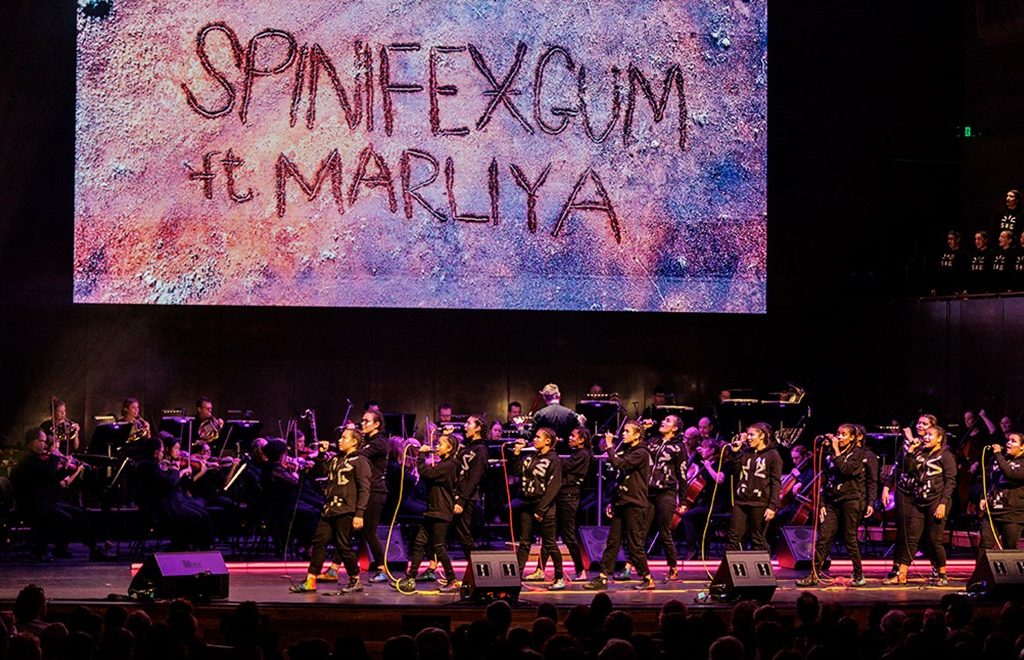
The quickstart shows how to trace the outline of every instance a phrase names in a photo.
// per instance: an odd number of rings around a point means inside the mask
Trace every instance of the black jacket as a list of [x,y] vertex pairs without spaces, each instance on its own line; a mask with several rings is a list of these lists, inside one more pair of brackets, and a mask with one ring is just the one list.
[[648,444],[652,457],[653,465],[649,485],[649,495],[653,496],[656,492],[671,491],[679,492],[685,488],[686,458],[685,446],[681,443],[681,437],[665,443],[660,437]]
[[734,502],[739,505],[750,506],[764,506],[773,510],[778,510],[779,505],[782,467],[782,460],[775,447],[768,447],[760,451],[756,451],[748,447],[739,452],[729,454],[729,466],[734,476]]
[[875,506],[879,499],[879,465],[878,458],[874,452],[866,447],[862,447],[864,468],[864,482],[865,504]]
[[633,447],[629,447],[623,444],[619,451],[614,453],[609,453],[608,462],[613,468],[619,471],[618,483],[613,498],[613,504],[617,506],[634,506],[647,507],[650,476],[652,469],[652,460],[650,451],[641,443]]
[[930,507],[943,504],[949,511],[952,495],[955,490],[957,469],[956,460],[951,451],[946,447],[933,454],[923,447],[919,447],[916,451],[905,457],[907,471],[913,474],[914,480],[913,496],[915,505]]
[[568,457],[562,460],[562,480],[561,493],[569,494],[574,493],[578,494],[587,478],[593,457],[591,450],[586,446],[573,451]]
[[449,522],[452,520],[455,501],[455,492],[457,471],[458,467],[454,455],[450,456],[431,465],[426,462],[426,454],[420,454],[418,458],[418,471],[426,486],[426,501],[427,507],[423,517],[439,519]]
[[347,455],[340,455],[328,457],[321,455],[316,462],[316,469],[319,475],[327,476],[323,486],[324,502],[322,516],[331,516],[352,514],[356,517],[362,517],[369,501],[370,490],[371,468],[367,458],[358,452]]
[[558,403],[549,405],[534,413],[533,420],[537,428],[547,427],[553,429],[560,440],[567,440],[572,431],[579,425],[579,419],[576,413]]
[[43,457],[31,452],[25,452],[10,474],[17,509],[23,516],[33,516],[53,511],[60,499],[57,472],[57,460],[52,456]]
[[989,483],[988,504],[993,518],[1002,521],[1020,523],[1024,522],[1024,455],[1016,458],[1011,458],[1003,453],[995,454]]
[[477,440],[462,447],[457,454],[456,460],[458,468],[457,477],[458,487],[455,494],[456,503],[461,503],[480,500],[479,488],[488,466],[488,450],[484,440]]
[[387,458],[389,451],[388,439],[383,434],[379,432],[372,436],[368,437],[359,451],[368,459],[371,469],[371,492],[380,493],[387,493],[386,471],[387,467]]
[[823,477],[823,496],[827,502],[834,504],[850,501],[863,502],[865,489],[864,484],[864,451],[858,447],[851,445],[839,455],[829,453],[824,460]]
[[527,504],[534,507],[537,513],[544,515],[552,505],[561,487],[562,481],[562,468],[561,461],[554,450],[549,450],[546,454],[532,453],[527,455],[522,459],[519,467],[522,480],[521,485],[523,497]]

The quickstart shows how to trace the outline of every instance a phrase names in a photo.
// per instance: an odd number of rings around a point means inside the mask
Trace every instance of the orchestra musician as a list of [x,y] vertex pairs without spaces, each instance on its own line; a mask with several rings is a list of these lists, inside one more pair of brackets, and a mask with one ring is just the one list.
[[300,557],[311,540],[319,517],[322,500],[312,502],[303,497],[304,471],[312,467],[312,462],[294,458],[288,454],[288,445],[282,438],[269,439],[262,452],[268,460],[262,467],[262,487],[267,507],[267,517],[277,553],[282,556],[287,550],[286,541],[295,540],[297,553]]
[[[587,577],[578,538],[577,523],[582,488],[589,473],[593,458],[590,433],[585,427],[579,426],[570,433],[569,440],[570,455],[562,461],[562,483],[555,501],[556,518],[558,534],[565,545],[574,564],[574,574],[571,581],[586,581]],[[523,578],[528,581],[546,581],[545,567],[549,556],[542,545],[536,571]]]
[[[52,451],[46,433],[39,426],[28,431],[25,436],[25,451],[13,469],[10,475],[14,498],[18,511],[25,517],[33,532],[32,552],[39,561],[52,561],[54,557],[65,558],[70,557],[69,542],[74,538],[80,538],[89,548],[91,560],[100,560],[108,558],[97,544],[82,510],[62,500],[61,492],[69,487],[73,480],[69,475],[61,476],[67,458]],[[53,553],[49,549],[49,544],[54,544]]]
[[[904,523],[908,518],[906,511],[912,504],[915,485],[913,472],[905,472],[904,467],[910,464],[907,460],[919,447],[928,429],[937,425],[937,418],[931,414],[921,414],[916,421],[914,431],[907,427],[903,428],[904,440],[894,460],[893,469],[883,485],[881,500],[883,507],[888,507],[891,494],[896,523],[895,548],[908,548],[907,528]],[[899,572],[899,554],[894,552],[893,565],[885,579],[895,578]]]
[[647,520],[645,527],[645,536],[652,523],[656,523],[668,567],[668,572],[664,581],[678,581],[677,557],[673,534],[674,530],[673,520],[675,515],[684,513],[682,496],[685,489],[687,465],[685,447],[680,440],[679,433],[682,422],[677,415],[667,415],[660,423],[656,439],[649,444],[653,462],[648,491]]
[[191,469],[186,456],[181,452],[179,438],[163,431],[158,438],[151,438],[139,441],[141,459],[137,467],[137,501],[141,512],[150,518],[143,523],[163,526],[171,535],[171,549],[184,551],[191,549],[205,550],[210,548],[212,537],[211,518],[200,503],[186,496],[181,481],[190,477]]
[[461,589],[461,583],[456,579],[454,569],[446,548],[446,539],[449,527],[454,515],[456,482],[458,467],[455,460],[456,441],[452,433],[444,432],[437,440],[436,459],[430,462],[427,455],[435,451],[426,443],[419,447],[418,472],[427,485],[427,508],[410,550],[410,561],[404,577],[396,582],[395,586],[400,591],[408,593],[416,590],[416,575],[428,548],[437,558],[446,573],[445,583],[440,588],[440,592],[452,592]]
[[814,468],[810,449],[803,445],[795,445],[790,448],[790,456],[793,467],[786,475],[782,477],[780,496],[780,508],[777,513],[776,519],[791,524],[794,515],[804,506],[799,498],[803,498],[808,486],[814,482],[815,478]]
[[539,529],[542,548],[552,560],[554,567],[554,581],[547,587],[550,591],[565,590],[562,556],[557,544],[557,521],[555,501],[562,484],[562,468],[561,461],[554,449],[557,439],[556,433],[552,428],[542,427],[537,429],[532,441],[535,452],[522,457],[525,440],[520,439],[513,446],[515,469],[520,474],[523,500],[519,515],[520,535],[517,556],[520,574],[524,571],[533,540],[533,531],[535,524]]
[[133,443],[139,440],[152,437],[150,425],[140,414],[140,404],[137,398],[129,397],[124,400],[121,407],[121,416],[118,422],[132,425],[128,437],[128,442]]
[[729,471],[734,475],[734,500],[728,533],[728,548],[740,551],[745,536],[749,533],[751,549],[769,552],[766,529],[779,507],[782,461],[776,449],[771,445],[772,429],[767,423],[757,422],[731,444],[727,462]]
[[680,509],[682,513],[680,521],[688,547],[687,559],[696,557],[701,549],[699,543],[701,533],[697,530],[704,527],[710,514],[722,512],[724,498],[718,498],[712,502],[715,484],[722,485],[727,477],[724,469],[719,470],[716,462],[721,448],[720,444],[713,439],[708,438],[700,441],[695,458],[691,463],[687,471],[687,496],[693,499],[684,501]]
[[823,570],[835,536],[840,532],[853,566],[852,586],[863,586],[867,583],[864,577],[857,532],[864,510],[864,452],[856,445],[856,428],[851,424],[843,424],[838,427],[837,434],[825,436],[823,450],[828,452],[822,465],[822,476],[821,505],[815,513],[818,517],[817,539],[814,552],[812,570],[808,576],[796,582],[799,587],[815,586],[820,583],[829,584],[835,581]]
[[387,577],[382,568],[385,562],[384,547],[376,532],[388,495],[386,475],[389,446],[385,432],[384,415],[378,410],[368,409],[361,415],[360,428],[364,438],[360,451],[367,459],[371,466],[371,493],[364,517],[364,527],[362,531],[362,538],[368,549],[370,557],[369,570],[371,574],[370,582],[377,583],[387,582]]
[[217,418],[213,413],[213,405],[210,398],[203,396],[199,396],[196,401],[196,408],[195,433],[197,438],[211,444],[218,439],[224,424],[223,419]]
[[896,545],[897,561],[897,574],[883,580],[883,584],[906,585],[909,568],[912,562],[923,534],[926,552],[930,557],[933,567],[932,583],[939,587],[948,584],[946,571],[946,555],[942,539],[956,484],[956,458],[946,445],[946,432],[938,426],[930,426],[925,432],[919,446],[915,446],[902,457],[901,473],[910,477],[911,497],[900,513],[901,517],[897,524],[905,530],[904,536],[906,543]]
[[214,458],[209,444],[203,441],[198,441],[192,445],[193,451],[190,458],[190,465],[192,472],[189,490],[194,497],[201,500],[208,506],[218,506],[228,511],[233,511],[237,508],[234,502],[223,494],[224,489],[241,465],[241,461],[237,458],[232,457]]
[[[320,444],[320,451],[313,454],[315,458],[315,474],[325,476],[324,489],[324,503],[313,539],[311,557],[305,582],[291,588],[291,592],[300,593],[316,591],[318,578],[326,557],[327,544],[332,541],[348,575],[347,585],[340,589],[344,594],[363,591],[357,557],[352,548],[351,538],[353,530],[357,531],[363,528],[365,511],[370,499],[371,466],[365,456],[358,452],[363,437],[361,432],[352,428],[347,428],[342,431],[338,446],[339,453],[326,453],[326,442]],[[339,580],[336,573],[332,581]]]
[[549,428],[554,431],[558,440],[566,440],[574,429],[578,426],[585,425],[585,419],[569,408],[561,405],[561,394],[557,384],[549,383],[539,392],[546,404],[532,416],[536,428]]
[[53,436],[55,442],[62,451],[69,455],[78,451],[80,440],[80,427],[78,423],[68,418],[66,403],[56,398],[51,398],[51,418],[41,423],[40,428],[49,436]]
[[[998,545],[1001,549],[1017,549],[1021,535],[1021,529],[1024,524],[1024,441],[1020,433],[1011,432],[1006,435],[1005,448],[997,444],[992,445],[991,450],[993,457],[989,466],[987,489],[979,501],[980,523],[980,540],[977,557],[979,565],[986,551]],[[968,584],[973,584],[977,580],[972,576]],[[975,575],[979,571],[976,564]]]
[[592,590],[607,590],[608,576],[614,571],[617,555],[625,537],[628,561],[638,570],[642,582],[633,588],[640,590],[654,589],[656,585],[650,572],[644,547],[646,511],[652,462],[650,452],[643,443],[644,427],[636,422],[626,422],[623,427],[621,447],[613,450],[614,436],[606,433],[605,440],[609,465],[619,472],[619,478],[610,503],[604,513],[611,518],[606,545],[602,556],[600,573],[583,587]]

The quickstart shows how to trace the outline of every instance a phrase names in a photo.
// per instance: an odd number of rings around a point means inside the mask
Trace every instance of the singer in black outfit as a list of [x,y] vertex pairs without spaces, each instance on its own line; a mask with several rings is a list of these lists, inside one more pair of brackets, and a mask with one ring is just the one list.
[[728,533],[728,545],[730,549],[740,550],[745,536],[749,532],[751,549],[768,552],[769,548],[765,530],[779,508],[782,461],[776,449],[770,445],[772,438],[772,429],[767,423],[759,422],[752,425],[740,437],[740,442],[732,444],[727,461],[734,478],[734,500]]
[[979,503],[981,533],[978,554],[979,561],[986,551],[998,545],[1003,549],[1017,549],[1024,520],[1024,441],[1019,433],[1011,432],[1006,435],[1005,449],[997,444],[990,447],[994,458],[991,462],[987,485],[988,492],[984,493]]
[[370,498],[371,468],[366,458],[357,451],[364,438],[359,431],[350,428],[343,430],[338,444],[339,454],[325,453],[326,442],[319,448],[315,457],[315,475],[325,477],[323,509],[313,537],[312,552],[305,582],[291,589],[297,593],[316,591],[318,577],[325,561],[327,544],[332,541],[349,577],[347,585],[341,589],[342,594],[362,591],[358,559],[352,548],[352,532],[363,528],[365,511]]
[[455,440],[451,433],[451,427],[447,427],[438,439],[435,461],[428,460],[428,455],[434,451],[426,443],[420,447],[417,467],[420,477],[426,484],[427,509],[423,515],[423,520],[413,542],[410,554],[410,561],[405,578],[397,581],[396,588],[403,592],[411,592],[416,590],[415,576],[428,548],[444,568],[446,575],[446,581],[439,591],[446,592],[458,590],[462,585],[455,577],[454,569],[446,548],[446,537],[454,514],[456,482],[458,467],[455,460]]
[[369,571],[373,574],[369,581],[376,583],[386,582],[387,578],[382,568],[385,561],[383,544],[377,534],[377,530],[388,493],[386,478],[387,461],[389,446],[385,432],[383,415],[377,410],[370,409],[361,414],[360,429],[365,439],[360,450],[371,466],[371,485],[370,498],[365,512],[362,536],[370,554]]
[[795,583],[801,587],[815,586],[820,582],[831,583],[832,579],[823,570],[837,532],[842,534],[844,544],[853,564],[853,575],[852,586],[863,586],[867,583],[864,577],[857,532],[864,509],[864,485],[863,481],[864,465],[863,451],[856,445],[856,429],[851,423],[838,426],[837,436],[826,436],[823,451],[827,452],[822,471],[822,503],[817,513],[819,522],[811,575]]
[[677,555],[675,546],[673,521],[674,515],[684,513],[680,510],[682,495],[686,482],[686,449],[680,436],[681,419],[675,415],[667,415],[659,425],[659,435],[647,445],[651,451],[653,464],[649,483],[646,534],[652,524],[656,524],[668,567],[666,581],[678,580]]
[[520,474],[523,502],[520,512],[520,536],[517,554],[520,575],[524,570],[532,544],[534,524],[539,527],[542,548],[552,559],[554,566],[554,580],[547,588],[553,591],[563,590],[567,587],[564,580],[562,556],[557,544],[557,524],[555,501],[562,484],[562,463],[554,449],[557,438],[554,430],[549,428],[539,428],[533,437],[533,447],[536,451],[519,460],[526,442],[521,440],[514,444],[514,455],[519,462],[517,470]]
[[625,536],[628,560],[638,571],[641,577],[641,584],[633,588],[640,590],[655,589],[655,584],[650,572],[644,546],[647,501],[652,463],[650,451],[643,443],[645,428],[636,422],[628,422],[623,426],[621,447],[613,451],[614,438],[611,434],[605,435],[605,445],[608,452],[608,464],[619,472],[619,479],[613,495],[612,503],[606,508],[606,514],[611,520],[606,544],[601,561],[601,573],[585,585],[585,589],[602,590],[607,588],[608,577],[614,570],[619,549]]
[[946,522],[956,484],[956,459],[945,443],[946,435],[944,430],[936,425],[927,429],[919,446],[903,454],[901,472],[911,477],[912,491],[911,502],[902,511],[904,519],[897,522],[906,529],[906,543],[895,547],[898,563],[896,575],[883,580],[883,584],[906,584],[908,572],[923,534],[926,554],[930,556],[935,573],[934,582],[937,586],[944,586],[949,583],[946,574],[946,555],[942,540]]
[[[568,458],[562,460],[562,484],[555,502],[558,533],[566,547],[574,564],[573,582],[587,579],[578,537],[577,522],[582,487],[589,473],[593,457],[590,447],[591,437],[590,433],[585,427],[578,427],[570,433],[568,442],[571,453]],[[544,571],[548,557],[546,550],[542,547],[536,571],[523,579],[530,581],[542,581],[546,579]]]
[[456,462],[458,467],[454,509],[454,530],[466,560],[469,561],[474,544],[473,523],[474,513],[480,509],[480,486],[488,466],[488,451],[483,437],[484,429],[482,420],[476,416],[470,416],[465,423],[465,443],[456,454]]

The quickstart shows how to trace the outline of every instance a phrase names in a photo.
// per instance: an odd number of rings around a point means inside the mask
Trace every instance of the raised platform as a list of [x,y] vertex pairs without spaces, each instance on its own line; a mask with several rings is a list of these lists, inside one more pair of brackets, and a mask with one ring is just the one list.
[[[482,616],[482,606],[461,602],[458,595],[441,593],[429,585],[408,596],[385,584],[368,585],[361,594],[339,596],[335,584],[322,584],[316,594],[291,594],[288,585],[303,580],[306,564],[291,562],[229,563],[230,589],[228,600],[197,606],[197,615],[207,641],[220,641],[219,618],[243,601],[257,601],[284,645],[307,637],[321,637],[330,641],[342,634],[358,634],[369,640],[374,649],[386,638],[434,624],[452,629]],[[162,618],[167,603],[124,602],[134,565],[125,563],[91,563],[72,560],[47,564],[26,563],[8,564],[0,574],[0,607],[9,608],[19,589],[32,582],[45,588],[51,613],[57,617],[82,604],[100,610],[113,602],[148,610],[156,618]],[[857,588],[847,586],[851,564],[841,559],[833,563],[832,574],[840,578],[833,586],[811,589],[823,601],[840,602],[848,613],[864,622],[876,602],[913,611],[937,606],[943,595],[962,591],[974,565],[972,560],[952,560],[949,567],[950,585],[945,587],[928,586],[929,565],[923,560],[914,565],[907,587],[883,586],[881,581],[891,565],[885,560],[865,560],[868,586]],[[732,604],[695,601],[706,589],[719,560],[684,562],[681,581],[661,582],[667,568],[662,561],[651,563],[659,587],[652,591],[637,591],[632,588],[637,582],[611,583],[607,592],[616,608],[631,611],[638,632],[656,632],[658,610],[667,600],[678,599],[691,608],[713,608],[728,616]],[[529,625],[539,602],[554,603],[562,616],[574,605],[590,603],[595,593],[573,583],[563,592],[547,592],[544,583],[524,583],[519,605],[514,610],[514,625]],[[804,590],[794,584],[804,574],[775,567],[779,583],[771,602],[782,611],[792,613],[797,596]],[[456,571],[461,575],[465,562],[456,562]]]

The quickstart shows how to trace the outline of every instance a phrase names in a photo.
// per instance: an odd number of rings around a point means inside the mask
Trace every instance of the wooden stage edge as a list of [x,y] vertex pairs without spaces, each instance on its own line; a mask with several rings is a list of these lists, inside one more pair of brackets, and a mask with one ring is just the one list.
[[[361,594],[339,595],[337,584],[321,584],[317,594],[291,594],[287,587],[304,579],[305,563],[229,563],[229,599],[194,606],[205,638],[212,643],[223,639],[219,620],[243,601],[256,601],[283,645],[308,637],[320,637],[331,641],[344,634],[360,635],[376,646],[392,635],[414,632],[429,624],[452,630],[483,615],[484,605],[460,601],[458,594],[442,594],[431,586],[422,587],[415,595],[402,595],[387,584],[368,585]],[[938,606],[943,595],[964,591],[974,562],[954,559],[949,566],[950,583],[947,587],[928,586],[929,566],[923,560],[912,567],[910,583],[904,587],[881,585],[890,562],[881,560],[865,560],[866,587],[849,587],[850,562],[835,561],[831,572],[840,579],[831,586],[806,589],[794,585],[806,572],[775,568],[778,586],[770,602],[786,616],[794,615],[796,598],[804,591],[814,592],[822,602],[836,602],[864,625],[877,602],[912,612]],[[167,601],[145,602],[125,600],[133,569],[131,564],[60,562],[52,564],[7,564],[0,572],[0,607],[9,610],[19,589],[32,582],[45,589],[51,615],[59,618],[82,604],[100,612],[112,603],[147,610],[156,621],[166,617]],[[651,562],[658,589],[640,592],[631,588],[639,582],[610,582],[608,592],[614,608],[631,612],[637,632],[656,632],[660,607],[672,598],[683,602],[690,611],[710,608],[729,618],[732,603],[694,601],[709,587],[708,572],[714,573],[720,560],[683,562],[682,579],[676,582],[662,582],[666,569],[664,562]],[[562,592],[547,592],[544,583],[524,583],[519,604],[513,607],[513,625],[530,626],[538,604],[548,602],[557,606],[561,618],[574,606],[589,603],[595,594],[575,582]],[[975,608],[997,614],[1002,602],[978,601]],[[461,575],[465,563],[456,561],[456,571]]]

